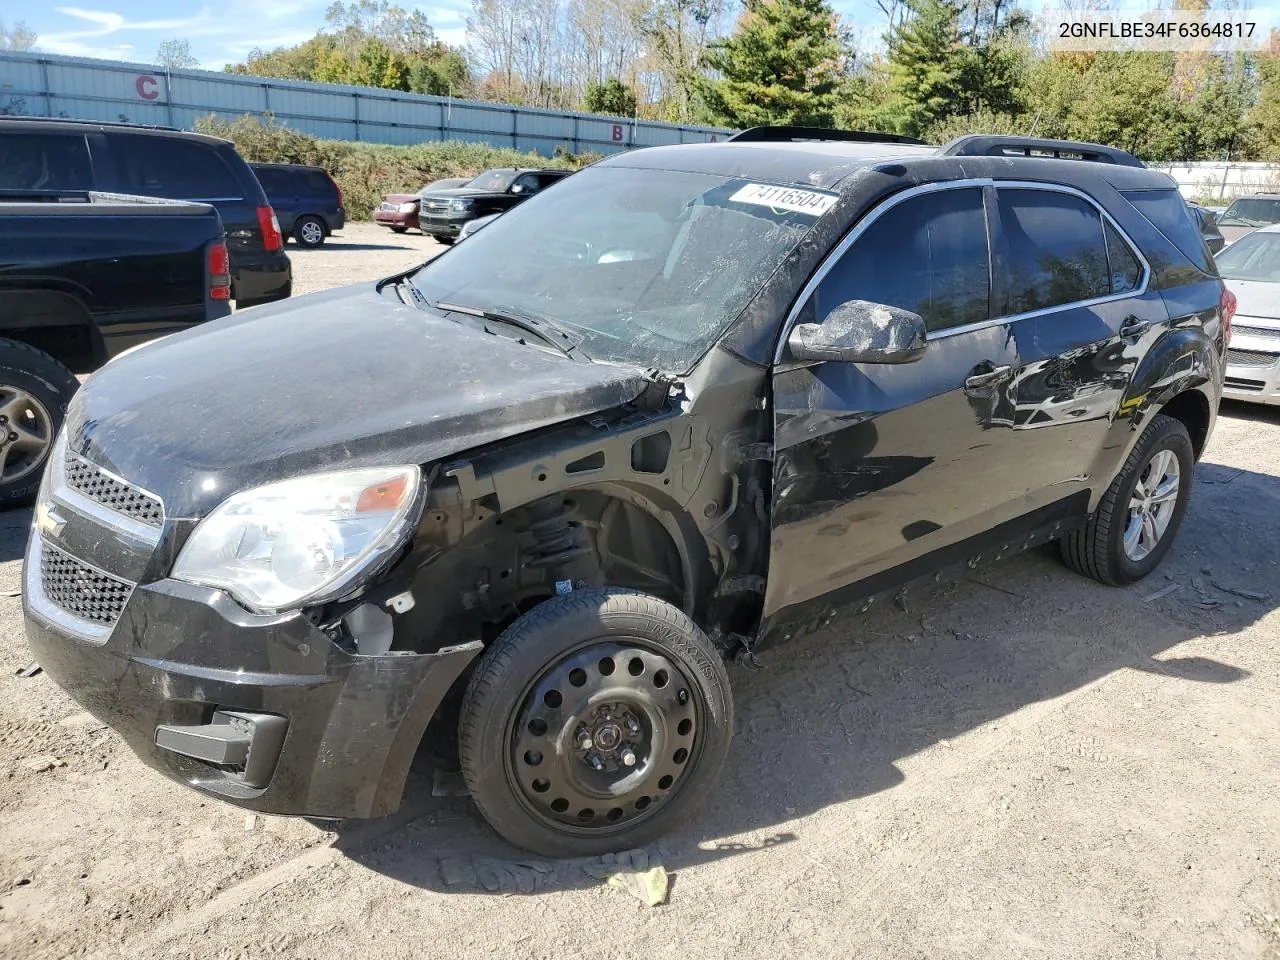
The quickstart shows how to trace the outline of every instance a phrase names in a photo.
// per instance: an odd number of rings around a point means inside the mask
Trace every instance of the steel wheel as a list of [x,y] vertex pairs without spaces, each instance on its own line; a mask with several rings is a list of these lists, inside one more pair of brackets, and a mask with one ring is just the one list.
[[48,409],[30,393],[16,386],[0,385],[0,483],[13,483],[26,477],[41,466],[54,437],[53,423]]
[[592,833],[630,827],[650,816],[683,787],[683,772],[693,767],[701,746],[702,704],[681,668],[663,653],[627,640],[591,643],[567,654],[554,663],[527,692],[510,731],[509,776],[521,801],[537,819],[559,831]]
[[1135,562],[1142,561],[1154,550],[1168,528],[1175,511],[1181,487],[1181,472],[1177,456],[1170,449],[1160,449],[1155,452],[1140,475],[1131,496],[1123,540],[1126,557]]

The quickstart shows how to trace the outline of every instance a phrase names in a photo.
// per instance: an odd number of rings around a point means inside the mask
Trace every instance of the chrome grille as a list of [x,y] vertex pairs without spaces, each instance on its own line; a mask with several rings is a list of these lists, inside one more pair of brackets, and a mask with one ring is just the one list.
[[450,210],[450,201],[423,201],[422,205],[423,209],[429,210],[435,212],[444,212]]
[[1280,359],[1280,354],[1236,349],[1228,349],[1226,357],[1227,366],[1262,367],[1270,367]]
[[1237,324],[1233,324],[1231,330],[1233,336],[1236,335],[1248,336],[1272,340],[1280,341],[1280,329],[1274,329],[1250,326]]
[[76,617],[94,624],[111,627],[118,620],[132,592],[134,585],[104,573],[79,561],[46,542],[41,545],[40,568],[41,584],[45,597],[58,607]]
[[63,469],[67,486],[88,498],[114,511],[154,527],[162,527],[164,519],[163,505],[156,497],[105,473],[90,463],[75,456],[68,456]]

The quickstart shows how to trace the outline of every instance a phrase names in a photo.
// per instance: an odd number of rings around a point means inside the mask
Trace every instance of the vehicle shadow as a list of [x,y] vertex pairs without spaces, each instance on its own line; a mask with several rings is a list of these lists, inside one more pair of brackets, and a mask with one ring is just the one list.
[[329,252],[348,251],[410,250],[420,249],[417,245],[406,243],[375,243],[359,242],[351,243],[343,242],[339,239],[334,239],[320,247],[314,248],[308,248],[296,245],[291,245],[288,252],[290,256]]
[[1220,416],[1228,416],[1235,420],[1243,420],[1252,422],[1272,424],[1280,424],[1280,405],[1265,405],[1246,402],[1227,398],[1222,399],[1219,412]]
[[[1244,630],[1276,606],[1273,552],[1280,526],[1275,510],[1260,523],[1257,502],[1280,502],[1280,477],[1201,463],[1193,500],[1174,548],[1152,578],[1126,589],[1109,588],[1068,572],[1045,547],[909,595],[904,603],[875,606],[865,615],[845,615],[825,629],[762,653],[763,669],[731,668],[736,705],[735,736],[721,780],[686,826],[636,854],[641,863],[660,862],[670,871],[760,851],[794,840],[806,828],[801,818],[823,808],[893,789],[905,781],[899,762],[1034,704],[1063,696],[1120,670],[1133,669],[1159,675],[1171,683],[1231,683],[1248,675],[1233,664],[1202,656],[1169,656],[1166,652],[1189,639]],[[611,859],[547,861],[510,846],[486,826],[468,798],[432,796],[432,778],[419,772],[411,776],[404,809],[381,830],[372,824],[337,827],[335,847],[372,870],[420,887],[456,893],[527,893],[590,886],[613,868]],[[1069,754],[1081,748],[1070,728],[1052,728],[1036,733]]]

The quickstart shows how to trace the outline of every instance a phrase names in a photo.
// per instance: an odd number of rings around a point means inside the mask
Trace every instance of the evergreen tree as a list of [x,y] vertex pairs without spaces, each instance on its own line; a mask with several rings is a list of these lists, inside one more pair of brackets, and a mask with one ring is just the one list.
[[703,57],[703,64],[719,76],[701,78],[696,86],[708,122],[731,127],[748,127],[767,124],[793,124],[826,127],[832,126],[840,77],[840,46],[836,16],[826,0],[745,0],[745,10],[731,36],[710,46]]
[[634,116],[637,109],[637,98],[634,92],[617,77],[610,77],[603,83],[590,82],[586,85],[583,107],[586,112],[626,117]]
[[959,6],[949,0],[908,0],[912,15],[895,27],[889,39],[888,70],[890,98],[884,109],[888,125],[900,132],[917,136],[940,121],[969,112],[968,91],[979,73],[972,50],[962,43]]

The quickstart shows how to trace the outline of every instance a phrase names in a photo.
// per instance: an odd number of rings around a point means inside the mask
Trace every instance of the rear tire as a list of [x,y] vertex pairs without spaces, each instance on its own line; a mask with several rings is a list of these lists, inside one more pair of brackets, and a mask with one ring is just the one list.
[[682,611],[653,597],[623,589],[591,588],[547,600],[515,621],[482,656],[465,695],[459,725],[459,749],[463,776],[481,813],[496,831],[516,845],[553,857],[588,856],[645,845],[684,821],[716,780],[728,748],[732,727],[732,705],[728,679],[721,657],[702,631]]
[[0,505],[0,509],[29,504],[36,496],[52,443],[64,421],[68,405],[79,387],[79,381],[69,369],[51,356],[24,343],[0,338],[0,418]]
[[312,216],[303,216],[295,224],[293,234],[299,246],[309,249],[318,248],[324,244],[326,237],[326,232],[324,224],[319,218]]
[[1163,414],[1154,416],[1086,525],[1061,539],[1061,552],[1065,563],[1076,572],[1112,586],[1126,585],[1142,579],[1155,569],[1171,547],[1190,500],[1195,459],[1191,439],[1182,421]]
[[431,238],[442,245],[449,246],[455,244],[455,238],[442,236],[434,236]]
[[408,228],[404,226],[391,226],[389,229],[396,234],[404,234]]

